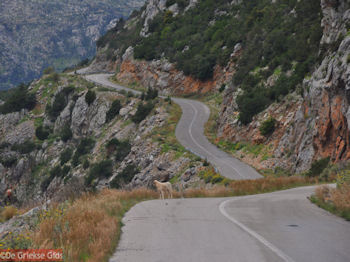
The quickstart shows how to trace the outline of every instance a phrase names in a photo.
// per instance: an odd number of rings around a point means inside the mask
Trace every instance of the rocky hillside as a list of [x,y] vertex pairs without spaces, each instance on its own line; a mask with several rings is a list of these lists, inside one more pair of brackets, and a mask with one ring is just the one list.
[[90,189],[113,188],[131,188],[143,186],[151,186],[154,179],[166,181],[171,179],[175,182],[181,179],[187,183],[199,183],[199,177],[195,175],[203,162],[186,151],[175,139],[175,126],[180,116],[179,109],[175,104],[158,99],[156,93],[149,91],[143,101],[129,93],[121,93],[94,85],[77,76],[52,74],[46,76],[27,87],[22,87],[11,94],[0,107],[0,169],[0,195],[4,195],[5,190],[11,186],[15,187],[16,205],[33,205],[44,202],[48,199],[63,200]]
[[[295,172],[301,172],[309,168],[312,162],[318,159],[328,157],[335,162],[349,159],[348,95],[350,54],[349,38],[350,26],[350,7],[348,1],[343,0],[281,1],[210,1],[155,1],[146,1],[144,8],[127,21],[119,24],[98,41],[99,53],[89,70],[105,70],[115,71],[117,81],[124,83],[155,87],[165,94],[189,95],[217,93],[221,96],[216,123],[213,128],[218,145],[225,143],[228,151],[235,152],[236,156],[260,169],[272,169],[279,167]],[[247,158],[243,156],[244,150],[235,150],[243,143],[250,143],[264,149],[269,154],[259,157]]]
[[140,0],[127,1],[123,0],[84,1],[68,0],[63,1],[59,0],[44,1],[26,0],[3,0],[0,4],[0,90],[8,88],[23,82],[30,81],[38,77],[44,68],[51,65],[60,70],[77,63],[85,58],[92,57],[95,53],[95,41],[109,29],[113,27],[119,17],[127,17],[135,9],[140,8],[144,1]]

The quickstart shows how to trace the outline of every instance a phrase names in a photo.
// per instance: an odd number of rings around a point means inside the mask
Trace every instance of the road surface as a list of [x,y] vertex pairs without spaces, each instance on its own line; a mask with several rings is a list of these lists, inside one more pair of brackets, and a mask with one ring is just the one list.
[[312,204],[307,198],[313,192],[315,187],[304,187],[289,190],[260,195],[230,198],[194,199],[155,200],[139,203],[126,214],[123,220],[124,224],[122,236],[117,250],[109,262],[132,262],[136,261],[149,262],[227,262],[277,262],[281,261],[298,262],[350,262],[350,223],[327,212]]
[[[188,99],[172,98],[175,103],[179,104],[182,109],[182,116],[176,128],[176,136],[178,140],[185,148],[204,159],[207,159],[217,170],[220,174],[228,178],[237,180],[246,179],[252,179],[261,178],[261,176],[256,170],[224,152],[218,149],[217,147],[210,143],[204,134],[204,125],[207,121],[210,115],[210,110],[206,105],[198,101]],[[140,94],[140,92],[111,82],[108,79],[112,74],[95,74],[91,75],[85,75],[85,79],[104,86],[121,90],[131,91],[136,94]]]

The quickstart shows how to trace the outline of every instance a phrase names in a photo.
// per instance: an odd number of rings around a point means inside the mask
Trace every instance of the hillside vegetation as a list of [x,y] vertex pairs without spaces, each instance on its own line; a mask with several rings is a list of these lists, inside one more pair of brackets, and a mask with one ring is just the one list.
[[[128,46],[135,46],[134,58],[148,60],[159,59],[164,56],[171,62],[175,64],[177,69],[200,80],[212,79],[215,65],[226,66],[237,43],[243,47],[243,51],[238,61],[237,71],[232,82],[243,89],[243,93],[237,99],[241,123],[249,123],[254,115],[260,112],[273,102],[297,88],[307,74],[310,73],[319,59],[319,45],[322,35],[321,20],[322,14],[319,0],[301,0],[277,1],[272,4],[270,0],[258,1],[260,0],[244,1],[239,4],[233,4],[227,0],[204,0],[199,2],[197,6],[185,12],[183,7],[187,6],[187,1],[173,1],[167,0],[167,6],[177,3],[181,13],[175,16],[169,9],[161,12],[150,21],[148,38],[139,36],[143,21],[141,18],[133,22],[133,27],[124,27],[124,21],[97,41],[99,48],[107,46],[110,55],[116,49],[121,55]],[[274,75],[278,80],[272,85],[267,85],[265,80]],[[140,13],[134,12],[135,18]]]

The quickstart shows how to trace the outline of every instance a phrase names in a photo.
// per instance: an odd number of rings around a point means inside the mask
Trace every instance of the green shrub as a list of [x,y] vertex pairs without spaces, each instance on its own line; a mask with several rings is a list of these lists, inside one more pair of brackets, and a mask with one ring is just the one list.
[[131,149],[131,145],[128,140],[123,141],[119,142],[116,149],[117,151],[115,155],[116,162],[117,161],[123,161],[126,156],[130,153]]
[[89,168],[90,164],[89,160],[87,159],[85,159],[83,163],[83,167],[86,171],[87,168]]
[[148,100],[152,100],[157,97],[158,97],[158,90],[156,89],[154,89],[150,87],[147,90],[147,91],[145,95],[145,99]]
[[54,120],[59,116],[62,111],[67,105],[68,101],[68,97],[70,93],[74,91],[74,87],[70,86],[68,87],[66,87],[56,94],[53,102],[52,105],[48,104],[47,103],[46,111],[51,118],[53,120]]
[[95,140],[91,138],[83,138],[77,147],[76,151],[73,156],[72,163],[73,166],[75,167],[79,165],[81,163],[80,158],[80,157],[89,153],[94,148],[95,144]]
[[68,175],[71,169],[71,166],[69,165],[64,165],[61,172],[62,174],[62,176],[64,176]]
[[350,53],[347,57],[347,63],[350,64]]
[[43,72],[44,75],[48,75],[54,73],[55,71],[53,67],[48,67],[44,69]]
[[135,114],[132,118],[132,121],[136,123],[139,123],[147,117],[149,113],[153,110],[154,106],[154,104],[150,101],[149,101],[145,104],[144,104],[141,102],[138,106],[137,110]]
[[92,166],[87,177],[86,176],[85,181],[86,185],[91,185],[92,181],[97,178],[107,178],[111,176],[112,175],[113,167],[112,163],[114,163],[110,160],[104,160],[100,162],[92,165]]
[[0,106],[0,113],[4,114],[21,111],[22,109],[26,109],[31,110],[35,107],[36,103],[36,99],[35,94],[31,93],[29,93],[27,85],[21,84],[21,85],[11,91],[9,96],[6,99],[4,104]]
[[121,105],[120,100],[114,100],[109,110],[107,111],[106,116],[106,122],[110,122],[116,115],[118,115],[120,110],[122,106]]
[[88,105],[90,105],[94,102],[96,98],[96,94],[95,91],[92,90],[88,90],[88,91],[85,96],[85,100]]
[[76,152],[81,156],[90,153],[90,151],[94,148],[95,144],[95,140],[91,138],[83,138],[80,142],[77,148],[77,150]]
[[322,171],[327,167],[330,161],[330,158],[328,157],[318,160],[313,162],[310,169],[306,174],[307,176],[311,177],[315,177],[321,175]]
[[38,127],[37,127],[35,132],[36,136],[39,140],[46,140],[48,137],[50,133],[50,130],[48,128],[44,127],[41,125]]
[[262,136],[267,136],[273,133],[275,129],[276,119],[270,117],[262,123],[259,129]]
[[116,151],[117,148],[120,143],[118,139],[116,138],[114,138],[109,141],[108,142],[106,145],[107,153],[109,155]]
[[36,146],[34,142],[30,140],[28,140],[20,144],[16,144],[11,147],[11,149],[18,152],[22,154],[26,154],[30,153],[36,149]]
[[78,166],[80,163],[80,155],[76,152],[75,152],[72,159],[72,162],[71,162],[73,166],[74,167]]
[[60,161],[61,165],[63,165],[70,161],[72,157],[73,153],[73,149],[69,148],[65,149],[60,155]]
[[43,192],[46,191],[46,190],[52,181],[55,177],[63,177],[68,174],[71,168],[70,166],[66,165],[62,168],[58,165],[54,167],[50,170],[49,175],[42,181],[41,185],[41,189]]
[[121,188],[122,186],[131,182],[133,178],[139,171],[136,165],[132,164],[127,166],[119,173],[118,173],[116,177],[112,180],[110,184],[111,188]]
[[60,75],[56,72],[54,72],[50,74],[48,78],[50,80],[56,83],[58,83],[59,79],[60,81]]
[[69,125],[67,123],[62,129],[60,133],[61,140],[65,142],[66,142],[72,138],[73,134]]
[[220,94],[221,93],[225,90],[226,86],[225,84],[222,84],[219,90]]
[[15,156],[11,156],[9,157],[5,157],[7,158],[1,157],[0,158],[0,162],[4,167],[9,168],[13,166],[17,163],[17,158]]

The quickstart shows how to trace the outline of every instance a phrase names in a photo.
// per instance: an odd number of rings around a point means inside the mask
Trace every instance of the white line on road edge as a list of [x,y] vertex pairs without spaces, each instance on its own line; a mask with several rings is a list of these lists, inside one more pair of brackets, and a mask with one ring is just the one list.
[[195,113],[190,124],[189,128],[189,132],[190,136],[195,144],[210,155],[215,159],[220,162],[229,167],[230,168],[232,168],[240,177],[245,178],[245,177],[241,175],[239,171],[234,167],[230,165],[225,162],[221,161],[221,160],[206,149],[197,142],[193,136],[192,131],[193,125],[195,120],[197,119],[198,111],[192,104],[184,101],[183,102],[188,105],[193,109]]
[[295,262],[295,261],[267,240],[259,234],[254,231],[235,219],[229,215],[225,209],[225,206],[230,202],[236,201],[236,199],[232,199],[224,201],[220,204],[219,209],[222,214],[232,222],[256,239],[285,261],[286,262]]

